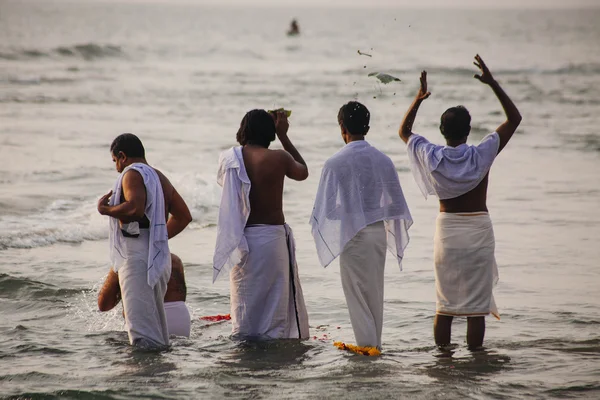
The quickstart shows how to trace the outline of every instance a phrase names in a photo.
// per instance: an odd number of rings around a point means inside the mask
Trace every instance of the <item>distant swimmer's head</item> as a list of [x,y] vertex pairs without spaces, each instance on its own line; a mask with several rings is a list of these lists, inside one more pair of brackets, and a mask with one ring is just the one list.
[[442,134],[447,140],[456,141],[466,140],[471,130],[470,121],[471,123],[471,117],[467,109],[463,106],[459,105],[448,109],[442,114],[440,124],[440,130]]
[[347,144],[349,141],[349,136],[356,138],[359,138],[367,134],[369,130],[370,117],[370,113],[364,105],[355,101],[351,101],[341,107],[338,113],[338,122],[340,126],[343,139]]
[[240,127],[237,133],[236,138],[240,145],[257,145],[266,148],[268,148],[271,142],[275,140],[276,134],[275,122],[273,117],[266,111],[261,109],[257,109],[247,112],[241,122]]
[[122,172],[127,166],[140,159],[145,159],[145,150],[141,141],[136,135],[129,133],[124,133],[114,139],[110,147],[111,156],[116,165],[117,172]]

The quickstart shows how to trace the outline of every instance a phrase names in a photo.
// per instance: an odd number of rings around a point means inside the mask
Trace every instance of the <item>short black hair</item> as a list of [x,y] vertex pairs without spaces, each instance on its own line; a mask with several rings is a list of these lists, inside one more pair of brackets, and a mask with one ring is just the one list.
[[443,136],[447,139],[461,139],[466,137],[469,135],[471,128],[470,124],[471,120],[471,117],[467,109],[463,105],[449,108],[442,115],[440,121],[440,130]]
[[238,142],[241,146],[248,144],[258,145],[263,147],[268,148],[271,142],[275,140],[276,134],[275,121],[271,114],[264,110],[260,109],[255,109],[246,113],[241,122],[240,127],[237,133],[236,138]]
[[341,107],[338,113],[338,124],[343,127],[352,135],[366,135],[369,130],[370,113],[364,105],[355,101],[351,101]]
[[113,155],[117,156],[119,152],[123,152],[127,157],[136,158],[145,158],[145,150],[141,141],[136,135],[129,133],[124,133],[115,138],[110,146],[110,150]]

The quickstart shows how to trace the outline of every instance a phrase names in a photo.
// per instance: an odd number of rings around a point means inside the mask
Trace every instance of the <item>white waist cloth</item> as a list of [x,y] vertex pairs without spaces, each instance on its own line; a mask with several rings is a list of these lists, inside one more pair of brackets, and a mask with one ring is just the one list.
[[408,230],[412,224],[412,218],[405,200],[394,163],[387,156],[365,141],[361,140],[348,143],[324,164],[310,222],[312,233],[321,265],[326,267],[340,254],[348,242],[362,229],[375,222],[384,221],[387,234],[387,245],[400,267],[404,251],[409,241]]
[[118,275],[125,316],[126,327],[131,344],[146,348],[169,346],[169,335],[163,302],[167,287],[170,271],[165,270],[154,286],[150,287],[147,282],[147,264],[149,241],[149,230],[141,229],[138,238],[124,238],[123,245],[125,263],[119,268]]
[[166,316],[169,335],[188,337],[190,336],[191,320],[188,308],[184,301],[176,301],[174,302],[165,302],[164,307]]
[[487,175],[498,152],[500,142],[498,133],[494,132],[488,135],[476,146],[462,144],[456,147],[435,145],[422,136],[414,134],[409,137],[407,149],[411,170],[416,182],[424,196],[435,195],[441,200],[459,197],[475,188]]
[[242,338],[275,339],[289,338],[306,339],[309,334],[308,318],[295,257],[295,244],[291,229],[286,225],[257,225],[246,227],[244,234],[249,250],[242,262],[231,269],[230,274],[232,332],[235,337]]
[[[155,170],[147,164],[139,163],[134,163],[125,168],[117,180],[110,201],[111,207],[121,203],[122,179],[129,170],[135,170],[142,176],[146,191],[145,215],[150,222],[149,236],[145,239],[150,241],[145,258],[146,266],[146,276],[145,280],[152,288],[159,281],[165,272],[170,276],[171,268],[171,258],[168,243],[168,234],[166,226],[164,195],[159,177]],[[119,221],[112,217],[108,220],[110,225],[109,234],[110,256],[114,271],[118,273],[119,269],[127,260],[124,250],[125,239],[121,231]]]
[[491,219],[487,213],[458,214],[448,213],[440,213],[437,218],[434,242],[434,257],[438,314],[454,316],[483,316],[491,313],[499,320],[499,316],[492,292],[493,288],[498,280],[498,271],[495,259],[495,239]]
[[383,318],[384,284],[384,270],[386,254],[386,232],[383,222],[377,222],[366,227],[360,231],[348,242],[340,256],[340,271],[343,288],[352,325],[357,345],[363,347],[376,347],[381,348],[381,342]]

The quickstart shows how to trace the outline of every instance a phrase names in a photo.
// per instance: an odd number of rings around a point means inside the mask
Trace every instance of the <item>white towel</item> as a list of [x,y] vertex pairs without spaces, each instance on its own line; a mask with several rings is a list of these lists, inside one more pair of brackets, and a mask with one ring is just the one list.
[[250,212],[250,202],[249,197],[251,184],[245,169],[241,146],[230,149],[221,153],[219,159],[219,167],[217,177],[217,181],[223,188],[219,212],[217,230],[217,239],[213,261],[213,283],[217,278],[220,272],[224,269],[228,271],[242,260],[248,254],[248,245],[244,236],[244,231]]
[[354,141],[346,145],[326,162],[323,168],[312,214],[310,221],[320,263],[326,268],[342,251],[347,243],[362,229],[375,222],[385,221],[388,248],[397,260],[400,267],[404,251],[409,241],[408,230],[412,224],[412,218],[404,197],[395,166],[387,156],[365,141]]
[[495,132],[488,135],[476,146],[463,144],[456,147],[435,145],[422,136],[414,134],[409,137],[407,149],[411,168],[416,182],[424,196],[435,195],[441,200],[459,197],[473,189],[482,181],[489,171],[498,152],[500,140],[498,134]]
[[232,268],[230,274],[232,334],[241,339],[247,338],[262,339],[283,339],[287,338],[304,339],[308,338],[309,332],[308,317],[299,277],[295,254],[295,244],[292,230],[286,225],[256,225],[246,227],[244,234],[250,251],[242,262]]
[[456,316],[482,316],[492,314],[499,319],[499,315],[497,310],[492,291],[498,280],[498,270],[495,258],[495,239],[491,219],[487,213],[456,214],[452,213],[440,213],[436,221],[436,229],[434,241],[434,257],[438,314]]
[[[164,196],[159,176],[153,168],[143,163],[134,163],[125,168],[115,183],[112,196],[109,205],[114,206],[120,204],[122,187],[122,179],[126,172],[132,169],[141,174],[146,188],[146,197],[145,214],[150,222],[149,237],[149,251],[147,261],[147,283],[153,288],[165,271],[171,271],[171,258],[168,243],[168,234],[166,226]],[[127,258],[124,246],[124,239],[118,219],[111,217],[109,233],[110,257],[115,273],[126,262]]]

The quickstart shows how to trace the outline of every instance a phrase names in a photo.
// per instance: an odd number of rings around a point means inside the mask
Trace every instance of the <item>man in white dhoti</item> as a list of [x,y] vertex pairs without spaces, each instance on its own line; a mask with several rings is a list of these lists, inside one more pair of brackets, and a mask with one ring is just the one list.
[[103,196],[98,203],[99,214],[110,216],[109,240],[112,269],[118,276],[119,285],[130,343],[135,346],[147,348],[159,348],[169,345],[169,336],[164,307],[164,298],[171,273],[171,257],[167,240],[182,231],[192,219],[183,200],[169,181],[161,172],[149,166],[145,158],[145,150],[139,138],[132,134],[122,134],[115,139],[111,145],[110,149],[113,160],[120,175],[116,182],[114,190]]
[[[180,258],[171,252],[171,275],[167,285],[167,289],[164,299],[164,305],[168,331],[170,336],[176,336],[189,337],[191,329],[191,321],[189,311],[185,302],[187,291],[183,264]],[[98,307],[100,311],[104,312],[112,310],[120,301],[122,296],[118,276],[112,268],[108,274],[103,285],[98,294]]]
[[499,278],[494,254],[495,248],[494,234],[486,203],[489,170],[496,156],[506,145],[521,122],[521,116],[517,108],[492,76],[482,59],[477,54],[475,64],[482,72],[474,78],[491,87],[504,109],[507,119],[493,133],[488,135],[475,147],[466,144],[470,129],[470,116],[467,110],[461,106],[451,108],[442,114],[440,129],[448,145],[440,146],[429,143],[425,138],[412,132],[412,126],[421,102],[429,97],[425,70],[421,75],[421,86],[401,125],[399,133],[402,140],[408,144],[408,153],[412,171],[416,181],[424,196],[435,195],[439,198],[440,208],[434,240],[434,255],[437,301],[437,309],[434,325],[435,342],[439,346],[450,345],[452,320],[454,316],[467,316],[467,344],[472,350],[482,346],[485,333],[485,316],[491,313],[499,318],[492,292],[493,287]]
[[[306,164],[287,136],[289,126],[286,114],[281,111],[270,114],[263,110],[251,110],[243,119],[236,138],[240,145],[222,153],[219,160],[218,183],[224,188],[219,211],[216,246],[213,263],[213,281],[222,270],[229,270],[232,331],[235,338],[274,339],[291,338],[302,339],[308,338],[308,319],[295,257],[295,244],[291,229],[285,222],[282,206],[284,180],[285,176],[301,182],[309,176]],[[286,150],[268,150],[276,135]]]
[[387,247],[394,256],[400,267],[404,251],[409,241],[408,230],[413,222],[404,197],[395,167],[389,158],[366,141],[365,136],[369,130],[370,113],[364,105],[353,101],[342,106],[338,114],[338,120],[345,146],[328,160],[324,165],[312,215],[310,221],[319,259],[324,268],[339,255],[341,279],[353,329],[358,346],[381,348],[384,293],[384,269]]

